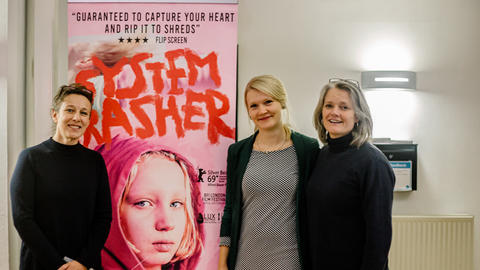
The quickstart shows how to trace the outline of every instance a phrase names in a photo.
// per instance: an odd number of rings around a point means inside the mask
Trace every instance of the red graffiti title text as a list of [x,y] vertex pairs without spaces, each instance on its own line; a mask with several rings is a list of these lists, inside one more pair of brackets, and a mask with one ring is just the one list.
[[[143,62],[154,56],[149,53],[139,53],[130,58],[124,57],[112,66],[106,66],[98,57],[92,56],[92,61],[95,68],[81,71],[76,75],[76,82],[84,85],[96,95],[98,94],[94,84],[89,80],[98,76],[103,75],[103,94],[105,98],[102,105],[101,131],[95,127],[100,119],[97,111],[92,110],[91,121],[84,135],[84,145],[88,145],[93,137],[98,144],[111,142],[111,127],[120,127],[130,135],[134,134],[140,138],[152,137],[155,133],[155,124],[157,136],[164,136],[167,131],[167,119],[171,119],[175,125],[174,129],[178,138],[184,137],[187,130],[207,130],[207,137],[211,144],[218,143],[220,135],[234,140],[236,130],[226,124],[220,117],[230,112],[230,104],[227,95],[213,89],[207,89],[202,92],[194,91],[190,88],[184,89],[179,85],[179,79],[188,80],[188,86],[194,86],[198,80],[198,68],[209,67],[209,77],[217,88],[221,86],[221,79],[218,67],[216,53],[212,52],[203,58],[188,49],[178,49],[165,52],[165,59],[168,64],[159,62]],[[129,87],[117,88],[115,78],[128,65],[135,76],[133,84]],[[119,100],[127,100],[130,113],[137,119],[141,126],[134,128]],[[155,105],[155,115],[153,124],[152,120],[153,116],[147,114],[142,105]],[[147,78],[152,80],[153,90],[151,94],[145,94],[147,89]],[[187,64],[187,68],[177,67],[177,62],[181,57]],[[185,101],[183,105],[177,103],[177,96],[184,96]],[[171,89],[164,89],[167,79]],[[199,118],[205,118],[205,121],[198,121]]]

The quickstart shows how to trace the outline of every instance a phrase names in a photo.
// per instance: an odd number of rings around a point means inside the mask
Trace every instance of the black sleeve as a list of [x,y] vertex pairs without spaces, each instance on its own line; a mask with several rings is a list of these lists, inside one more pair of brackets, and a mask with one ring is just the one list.
[[393,171],[388,161],[380,158],[375,158],[366,168],[364,183],[364,190],[362,207],[366,226],[366,240],[365,244],[361,270],[385,270],[388,263],[388,254],[390,247],[392,235],[392,213],[393,193],[395,178]]
[[230,237],[231,235],[232,209],[232,205],[233,195],[232,185],[233,185],[232,180],[234,172],[233,171],[233,160],[232,145],[228,148],[227,165],[227,172],[226,195],[226,201],[222,218],[220,234],[221,237]]
[[310,178],[311,172],[312,172],[315,165],[319,150],[320,150],[319,144],[317,140],[313,140],[315,141],[310,142],[308,162],[309,162],[307,178],[307,181],[309,176]]
[[85,266],[96,266],[97,258],[100,258],[100,253],[107,239],[111,225],[112,217],[111,197],[107,170],[103,158],[98,154],[98,160],[97,164],[99,173],[97,178],[98,180],[97,184],[95,209],[93,222],[89,234],[87,245],[82,249],[81,254],[77,260]]
[[23,150],[19,157],[11,181],[10,187],[13,219],[14,224],[24,244],[33,254],[37,261],[42,265],[44,269],[57,269],[64,264],[63,258],[49,241],[40,228],[37,223],[34,216],[35,210],[35,200],[40,198],[35,198],[34,189],[35,191],[35,173],[32,167],[32,163],[29,150]]

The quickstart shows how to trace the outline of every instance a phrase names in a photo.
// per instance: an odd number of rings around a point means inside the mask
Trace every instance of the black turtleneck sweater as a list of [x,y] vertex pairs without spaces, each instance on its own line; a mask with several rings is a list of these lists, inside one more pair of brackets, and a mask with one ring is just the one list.
[[314,170],[306,186],[307,216],[309,256],[309,269],[342,270],[381,270],[388,269],[388,254],[392,236],[391,213],[395,179],[393,171],[387,159],[376,147],[369,143],[365,143],[359,148],[350,145],[353,136],[349,134],[337,139],[328,139],[328,143],[319,153]]
[[49,270],[58,268],[65,263],[64,256],[78,261],[88,268],[101,269],[100,260],[100,252],[108,236],[111,220],[111,207],[109,185],[107,173],[103,159],[100,154],[79,144],[71,146],[58,143],[51,139],[40,144],[23,150],[19,157],[11,182],[11,189],[12,211],[14,224],[22,240],[20,269],[36,270],[41,269]]

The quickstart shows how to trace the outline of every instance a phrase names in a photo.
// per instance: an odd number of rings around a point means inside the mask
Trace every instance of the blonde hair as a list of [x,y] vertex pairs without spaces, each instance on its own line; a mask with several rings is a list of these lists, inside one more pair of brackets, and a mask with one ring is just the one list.
[[[248,112],[247,93],[251,90],[256,90],[261,92],[271,97],[280,103],[283,110],[285,110],[285,121],[282,119],[284,131],[289,139],[291,132],[290,115],[288,107],[288,99],[286,90],[281,80],[272,75],[261,75],[252,78],[247,84],[245,88],[244,97],[245,106]],[[255,131],[257,131],[258,127],[255,127]]]
[[[186,259],[190,257],[196,253],[201,251],[203,245],[198,226],[195,217],[192,199],[192,182],[196,179],[195,175],[192,175],[194,171],[192,165],[181,157],[167,150],[163,150],[159,151],[149,151],[144,153],[140,156],[132,167],[128,176],[126,185],[121,198],[120,210],[122,205],[138,172],[138,166],[148,160],[155,158],[162,158],[177,163],[180,167],[184,175],[184,183],[186,195],[185,206],[185,213],[187,221],[185,228],[179,247],[171,261],[168,263],[172,263]],[[134,249],[136,247],[126,238],[127,243]]]
[[352,131],[353,138],[351,145],[359,147],[371,139],[373,125],[370,110],[367,102],[360,88],[352,83],[344,80],[332,83],[329,83],[323,87],[316,107],[314,113],[313,119],[314,125],[318,133],[319,138],[322,143],[327,144],[327,140],[328,134],[322,122],[322,111],[326,95],[330,89],[335,88],[346,91],[349,95],[352,102],[355,115],[358,120]]

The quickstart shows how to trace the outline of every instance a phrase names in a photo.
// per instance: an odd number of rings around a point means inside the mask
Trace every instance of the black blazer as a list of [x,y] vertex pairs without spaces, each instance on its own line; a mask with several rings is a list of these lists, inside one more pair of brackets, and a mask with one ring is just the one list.
[[[222,237],[231,237],[231,242],[227,261],[229,269],[234,269],[236,262],[242,217],[242,195],[241,186],[243,178],[252,150],[254,141],[258,133],[257,131],[255,134],[230,146],[228,150],[227,167],[227,177],[226,200],[222,221],[220,235]],[[302,193],[304,189],[304,185],[308,178],[313,167],[319,148],[318,140],[305,136],[292,130],[291,137],[297,155],[298,163],[299,181],[297,187],[297,199],[296,203],[297,217],[297,234],[299,254],[302,265],[304,265],[304,255],[307,249],[302,240],[304,236],[300,232],[307,231],[300,228],[304,226],[305,210],[298,207],[305,204],[301,201],[305,198]]]

